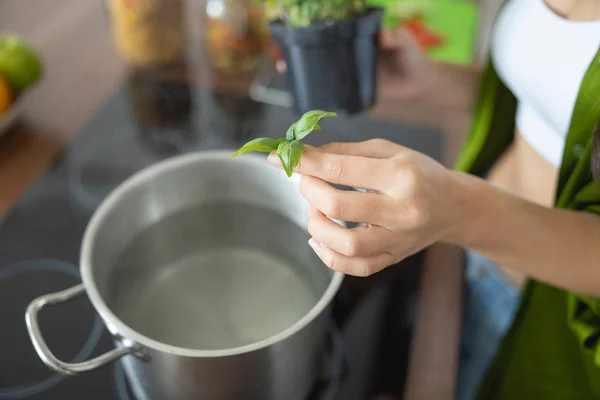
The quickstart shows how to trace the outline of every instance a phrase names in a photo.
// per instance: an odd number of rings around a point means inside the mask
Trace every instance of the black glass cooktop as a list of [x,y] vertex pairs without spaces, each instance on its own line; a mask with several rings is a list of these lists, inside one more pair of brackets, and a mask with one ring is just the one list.
[[[80,282],[77,265],[80,241],[88,219],[108,192],[133,173],[164,158],[200,149],[233,149],[252,138],[262,136],[281,136],[296,117],[291,109],[257,102],[245,96],[216,92],[179,83],[167,83],[151,71],[137,71],[131,75],[118,91],[105,103],[72,144],[64,150],[45,174],[29,190],[14,209],[0,224],[0,399],[43,399],[52,400],[75,399],[97,400],[132,399],[122,368],[117,364],[73,377],[52,373],[38,358],[27,335],[23,314],[29,302],[38,296],[67,288]],[[390,347],[372,357],[385,335],[375,327],[392,326],[384,320],[392,313],[396,320],[403,320],[407,307],[378,312],[393,301],[405,304],[415,295],[416,272],[402,284],[410,288],[404,291],[395,289],[376,291],[361,303],[355,301],[346,314],[356,316],[343,332],[349,366],[344,388],[340,389],[336,398],[348,400],[365,398],[386,375],[376,370],[382,359],[399,357],[406,353],[405,321],[396,323],[391,331]],[[41,327],[51,348],[59,358],[68,361],[83,361],[112,348],[111,340],[101,321],[85,297],[44,311],[40,315]],[[357,141],[375,137],[387,138],[438,158],[440,149],[440,138],[436,132],[409,126],[398,125],[362,116],[353,118],[338,118],[322,121],[323,134],[310,135],[308,143],[316,145],[331,141]],[[401,369],[390,372],[390,382],[401,379]],[[401,301],[389,293],[406,293]]]

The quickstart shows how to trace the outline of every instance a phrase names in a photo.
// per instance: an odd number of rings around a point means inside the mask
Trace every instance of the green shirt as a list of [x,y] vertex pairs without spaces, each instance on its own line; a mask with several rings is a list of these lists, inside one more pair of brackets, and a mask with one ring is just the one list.
[[[531,399],[600,399],[600,299],[583,296],[529,279],[524,289],[518,311],[479,390],[478,398],[487,400],[502,399],[510,400]],[[590,172],[590,161],[593,133],[600,118],[600,47],[582,81],[567,136],[557,185],[556,208],[586,211],[600,214],[600,183],[594,182]],[[476,103],[474,123],[462,153],[457,163],[457,169],[483,176],[512,141],[514,134],[514,119],[517,100],[499,78],[492,64],[488,61]]]

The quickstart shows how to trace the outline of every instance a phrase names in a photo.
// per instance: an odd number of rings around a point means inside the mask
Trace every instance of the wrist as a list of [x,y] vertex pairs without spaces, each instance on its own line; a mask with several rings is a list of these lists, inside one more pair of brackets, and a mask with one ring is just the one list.
[[493,193],[496,189],[485,181],[472,175],[456,171],[451,171],[451,181],[453,182],[450,196],[445,198],[451,202],[451,206],[447,208],[450,214],[447,225],[448,229],[442,240],[443,242],[465,248],[471,248],[474,242],[474,239],[481,235],[481,227],[488,226],[494,222],[489,220],[491,216],[498,213],[494,210],[495,204]]

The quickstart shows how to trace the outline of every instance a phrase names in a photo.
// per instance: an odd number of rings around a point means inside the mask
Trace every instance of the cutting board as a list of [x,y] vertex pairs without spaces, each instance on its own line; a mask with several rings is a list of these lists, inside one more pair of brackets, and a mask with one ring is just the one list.
[[[431,49],[427,53],[431,58],[461,65],[468,65],[473,63],[475,57],[477,37],[479,29],[479,9],[478,5],[466,0],[431,0],[432,5],[427,13],[423,14],[423,19],[429,28],[443,36],[445,41],[441,46]],[[390,7],[397,3],[397,0],[369,0],[368,3],[374,6]],[[387,13],[384,19],[386,26],[394,26],[398,23]]]

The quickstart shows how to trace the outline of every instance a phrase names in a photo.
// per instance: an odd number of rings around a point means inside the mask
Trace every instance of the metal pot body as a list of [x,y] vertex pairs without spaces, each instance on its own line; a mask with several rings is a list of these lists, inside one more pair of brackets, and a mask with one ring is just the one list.
[[[87,371],[117,360],[121,361],[138,399],[218,399],[303,400],[315,383],[324,349],[331,303],[344,277],[324,267],[307,245],[307,204],[300,194],[297,175],[290,178],[267,163],[264,157],[251,155],[231,159],[231,152],[200,152],[177,157],[155,165],[133,176],[113,191],[94,214],[85,232],[81,254],[82,284],[64,291],[40,297],[32,302],[26,313],[28,330],[38,354],[50,368],[71,375]],[[85,292],[114,337],[116,348],[109,353],[79,364],[66,363],[57,359],[45,343],[36,317],[43,307],[67,301]]]
[[253,400],[272,399],[292,399],[305,400],[313,386],[319,372],[320,362],[323,353],[323,342],[325,331],[324,313],[303,329],[287,339],[260,350],[238,355],[217,358],[187,357],[146,349],[150,362],[134,357],[126,357],[121,360],[137,400],[171,399],[199,400],[210,399],[249,399]]

